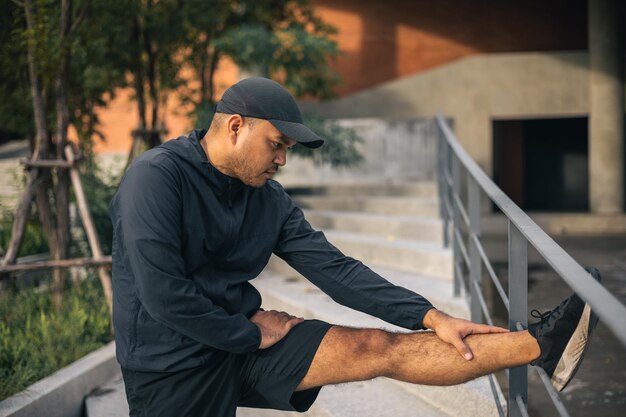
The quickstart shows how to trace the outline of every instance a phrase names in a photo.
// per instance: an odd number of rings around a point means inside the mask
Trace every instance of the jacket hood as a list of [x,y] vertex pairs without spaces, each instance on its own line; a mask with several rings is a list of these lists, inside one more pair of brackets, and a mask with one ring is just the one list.
[[246,188],[250,188],[241,182],[239,179],[225,175],[212,165],[209,161],[200,141],[207,134],[207,129],[195,129],[187,136],[181,136],[175,139],[163,143],[160,147],[172,153],[180,160],[185,163],[187,168],[198,172],[209,184],[222,201],[232,207],[232,201]]

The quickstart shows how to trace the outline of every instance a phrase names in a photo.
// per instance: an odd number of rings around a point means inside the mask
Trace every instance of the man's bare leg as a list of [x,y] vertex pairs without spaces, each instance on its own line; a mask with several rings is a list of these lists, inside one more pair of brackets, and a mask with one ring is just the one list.
[[441,340],[434,332],[422,332],[406,334],[393,333],[377,329],[355,329],[337,326],[333,326],[328,332],[320,345],[307,374],[298,386],[297,391],[325,385],[365,380],[383,376],[412,383],[432,385],[452,385],[462,383],[504,368],[528,364],[540,355],[540,348],[535,338],[526,331],[518,332],[468,335],[464,340],[475,356],[469,361],[463,358],[454,346]]

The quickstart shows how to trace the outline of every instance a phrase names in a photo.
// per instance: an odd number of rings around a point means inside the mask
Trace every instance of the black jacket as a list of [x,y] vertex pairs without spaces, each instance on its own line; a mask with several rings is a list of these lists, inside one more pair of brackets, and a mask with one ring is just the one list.
[[130,167],[108,209],[114,225],[113,252],[113,319],[116,332],[117,359],[124,368],[141,371],[176,371],[219,360],[226,352],[243,353],[257,350],[260,343],[260,330],[248,319],[260,308],[262,300],[258,292],[250,283],[265,267],[272,253],[280,257],[339,303],[409,329],[420,329],[424,313],[433,306],[422,297],[406,289],[392,285],[358,261],[344,255],[327,241],[323,233],[312,229],[300,210],[277,182],[269,180],[262,188],[253,188],[221,173],[210,164],[199,142],[207,130],[196,130],[187,137],[179,137],[143,154]]

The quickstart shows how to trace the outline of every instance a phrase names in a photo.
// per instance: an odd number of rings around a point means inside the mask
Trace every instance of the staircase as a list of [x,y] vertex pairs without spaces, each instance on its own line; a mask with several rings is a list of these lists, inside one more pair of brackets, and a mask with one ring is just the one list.
[[[390,281],[419,293],[427,298],[438,308],[458,317],[469,318],[469,310],[464,299],[452,297],[452,256],[450,250],[443,248],[443,235],[442,224],[438,217],[439,210],[436,184],[431,181],[390,185],[380,184],[346,185],[327,186],[296,190],[295,199],[314,228],[323,230],[328,240],[348,255],[361,260],[372,269]],[[408,416],[497,416],[498,413],[488,378],[484,377],[468,383],[452,387],[433,387],[403,383],[383,378],[370,381],[323,388],[314,406],[303,416],[345,417]],[[277,257],[273,257],[261,276],[252,282],[262,294],[264,308],[282,310],[308,318],[318,318],[332,323],[357,327],[370,327],[403,330],[371,316],[340,306]],[[237,417],[276,417],[291,415],[283,412],[240,409]]]
[[[379,274],[392,282],[422,294],[438,308],[458,317],[469,318],[469,310],[464,299],[452,298],[452,258],[450,250],[442,247],[442,225],[438,217],[437,185],[429,182],[390,185],[382,184],[340,185],[308,188],[295,191],[294,199],[303,208],[306,217],[315,228],[323,231],[329,240],[346,254],[361,260]],[[403,383],[384,378],[363,382],[324,387],[312,408],[305,414],[240,408],[237,417],[275,417],[300,415],[310,417],[451,417],[480,417],[499,416],[488,379],[484,377],[468,383],[451,387],[433,387]],[[340,306],[277,257],[272,257],[267,268],[253,283],[263,295],[263,308],[283,310],[307,318],[318,318],[332,323],[357,327],[370,327],[403,330],[368,315]],[[122,416],[123,412],[112,412],[111,405],[126,406],[122,381],[117,379],[86,401],[87,417]]]

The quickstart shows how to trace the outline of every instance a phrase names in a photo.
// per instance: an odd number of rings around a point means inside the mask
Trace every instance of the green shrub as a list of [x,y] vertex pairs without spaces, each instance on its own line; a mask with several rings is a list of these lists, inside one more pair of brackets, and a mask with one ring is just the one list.
[[315,164],[320,165],[327,164],[334,167],[349,167],[357,165],[363,161],[363,157],[360,153],[357,147],[363,140],[354,129],[340,125],[337,121],[330,119],[324,119],[308,114],[304,114],[304,119],[306,125],[319,136],[325,140],[324,145],[319,148],[315,149],[308,148],[304,146],[297,146],[293,148],[294,154],[306,158],[311,158]]
[[63,302],[61,308],[57,311],[53,308],[50,291],[41,288],[19,288],[16,284],[0,293],[0,400],[20,391],[40,379],[52,373],[112,340],[110,329],[110,318],[100,284],[95,273],[88,273],[88,278],[77,284],[68,285],[63,294]]
[[[45,233],[41,224],[35,215],[31,215],[27,221],[18,256],[19,257],[37,254],[46,253],[49,251]],[[5,250],[7,249],[11,238],[13,219],[13,214],[4,208],[0,214],[0,246]]]

